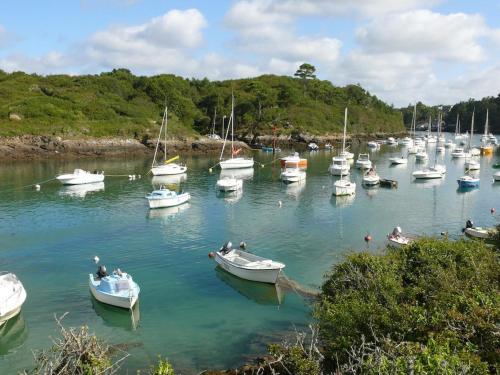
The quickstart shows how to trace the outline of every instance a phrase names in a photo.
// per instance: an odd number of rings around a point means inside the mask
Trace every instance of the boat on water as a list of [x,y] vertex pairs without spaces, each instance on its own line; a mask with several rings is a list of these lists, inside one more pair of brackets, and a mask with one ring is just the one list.
[[308,147],[309,151],[318,151],[319,149],[319,147],[316,143],[312,142],[308,144]]
[[480,179],[476,177],[471,176],[467,174],[463,176],[462,176],[457,179],[458,186],[463,189],[470,188],[475,188],[480,186]]
[[398,143],[395,139],[394,137],[389,137],[386,142],[386,144],[393,146],[397,145]]
[[274,147],[264,146],[260,149],[264,152],[281,152],[281,149],[276,147],[276,148]]
[[343,157],[338,156],[332,158],[332,162],[329,167],[329,170],[332,175],[348,175],[350,170],[350,165],[348,161],[348,160]]
[[[222,169],[231,169],[250,168],[254,166],[254,158],[237,157],[241,150],[234,147],[234,97],[232,94],[231,109],[231,113],[227,130],[223,145],[220,156],[220,160],[219,164]],[[223,156],[226,143],[229,132],[231,129],[231,158],[224,160]]]
[[64,185],[75,185],[95,183],[104,182],[104,172],[100,172],[94,171],[95,172],[90,172],[80,169],[75,169],[73,173],[60,175],[55,178]]
[[445,148],[444,145],[442,145],[438,144],[436,147],[436,152],[439,153],[443,153],[445,152]]
[[343,178],[343,174],[341,177],[342,178],[334,182],[334,190],[333,194],[336,196],[350,195],[354,195],[355,193],[356,187],[356,183],[349,180]]
[[397,157],[393,157],[389,158],[390,164],[395,165],[407,164],[408,163],[408,159],[402,155],[403,156]]
[[306,171],[297,167],[287,167],[281,172],[280,176],[281,180],[286,183],[291,183],[304,181],[306,178]]
[[231,192],[238,191],[242,190],[243,184],[243,180],[238,178],[232,177],[224,177],[219,179],[216,183],[216,187],[218,191],[225,192]]
[[213,255],[217,263],[226,271],[243,279],[265,283],[276,284],[278,277],[283,269],[285,268],[285,264],[278,262],[246,252],[240,249],[232,249],[232,242],[227,242]]
[[377,173],[375,169],[376,168],[370,168],[363,176],[362,181],[363,185],[367,186],[371,186],[378,185],[380,182],[380,177]]
[[445,172],[446,171],[441,168],[430,167],[428,168],[424,168],[424,169],[413,172],[412,175],[415,179],[434,179],[441,178],[444,176]]
[[190,194],[186,192],[180,193],[173,191],[161,186],[160,189],[153,191],[146,196],[150,208],[163,208],[177,206],[187,202],[190,200]]
[[123,308],[130,309],[133,307],[138,300],[140,291],[139,285],[133,281],[132,277],[130,274],[123,272],[119,269],[115,270],[111,275],[107,275],[106,266],[100,265],[96,274],[97,275],[89,274],[89,287],[92,294],[99,302]]
[[467,235],[474,238],[485,239],[489,239],[496,235],[497,233],[497,229],[493,227],[494,228],[486,228],[474,226],[474,224],[470,219],[466,221],[466,227],[461,230]]
[[303,158],[300,157],[298,152],[295,152],[291,155],[287,156],[280,159],[280,164],[281,168],[285,168],[286,166],[302,168],[303,169],[307,169],[307,159]]
[[486,116],[484,131],[484,133],[482,137],[481,138],[481,142],[482,144],[480,148],[480,151],[482,155],[489,155],[493,154],[493,146],[490,141],[491,141],[491,139],[489,133],[489,109],[487,109]]
[[[166,106],[165,108],[162,121],[159,132],[152,164],[151,169],[153,176],[172,175],[181,174],[186,173],[187,169],[186,165],[180,164],[174,162],[179,159],[178,155],[167,160],[167,147],[166,149],[167,141],[168,117],[168,109]],[[163,129],[164,131],[164,155],[163,160],[157,162],[157,156],[161,140]]]
[[424,150],[420,150],[420,151],[416,153],[415,157],[417,161],[421,162],[429,160],[428,159],[427,151],[426,153]]
[[23,285],[14,273],[3,271],[0,274],[0,327],[2,325],[19,314],[24,303],[27,297],[27,295]]
[[333,149],[333,145],[330,143],[326,143],[324,146],[325,149],[327,150],[331,150]]
[[500,181],[500,171],[496,172],[493,175],[494,182],[495,181]]
[[369,141],[367,144],[368,147],[372,149],[376,149],[380,148],[380,144],[375,141]]
[[394,228],[392,232],[387,235],[388,244],[393,247],[400,248],[409,244],[414,240],[409,237],[404,235],[403,236],[401,228],[399,226]]
[[372,167],[372,163],[369,158],[369,154],[364,153],[360,153],[358,156],[358,157],[355,164],[357,168],[364,169],[369,169]]
[[464,158],[468,156],[467,152],[466,154],[462,147],[456,147],[451,153],[451,157],[454,158]]

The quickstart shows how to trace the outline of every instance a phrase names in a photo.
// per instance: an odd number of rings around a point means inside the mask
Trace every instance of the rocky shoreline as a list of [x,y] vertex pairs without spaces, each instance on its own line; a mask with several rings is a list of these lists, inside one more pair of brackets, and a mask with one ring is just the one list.
[[[67,159],[89,157],[110,157],[150,155],[154,153],[156,140],[150,139],[142,141],[134,139],[104,137],[100,138],[92,138],[64,139],[59,136],[38,136],[27,135],[16,137],[0,137],[0,160],[30,160],[56,158]],[[248,145],[261,144],[272,145],[273,141],[282,148],[305,148],[309,142],[314,142],[320,145],[327,143],[340,143],[343,135],[339,134],[324,136],[302,135],[273,137],[272,135],[241,138],[236,147],[249,149],[254,148]],[[204,154],[211,154],[220,152],[223,140],[215,140],[204,137],[197,138],[173,139],[167,141],[167,148],[169,156],[181,153],[185,155]],[[399,136],[403,134],[381,134],[359,135],[348,138],[351,143],[361,142],[371,139],[379,139],[391,136]]]

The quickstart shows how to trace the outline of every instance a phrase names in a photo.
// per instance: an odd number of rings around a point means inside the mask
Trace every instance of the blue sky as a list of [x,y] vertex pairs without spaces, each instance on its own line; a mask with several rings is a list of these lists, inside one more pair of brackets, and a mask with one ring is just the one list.
[[292,75],[301,62],[310,62],[318,68],[318,76],[339,85],[358,83],[387,102],[402,106],[419,99],[430,104],[451,103],[473,97],[496,96],[500,91],[500,2],[489,0],[470,1],[424,0],[227,0],[220,1],[170,0],[128,0],[32,1],[21,0],[0,3],[0,69],[7,71],[19,70],[44,74],[66,73],[73,74],[97,73],[120,67],[128,68],[137,74],[173,73],[187,77],[218,79],[246,77],[267,73]]

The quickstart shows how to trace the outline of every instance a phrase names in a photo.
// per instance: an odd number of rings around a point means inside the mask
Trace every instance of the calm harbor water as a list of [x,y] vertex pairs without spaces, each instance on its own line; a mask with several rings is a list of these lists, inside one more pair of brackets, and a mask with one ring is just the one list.
[[[188,174],[180,186],[191,193],[191,202],[179,208],[149,211],[144,195],[153,189],[151,176],[146,176],[151,160],[133,159],[17,162],[0,164],[0,270],[14,271],[23,282],[28,294],[21,316],[0,330],[0,374],[11,374],[32,364],[31,350],[49,347],[51,337],[57,334],[53,315],[67,312],[66,325],[88,324],[91,330],[113,343],[125,343],[130,354],[124,367],[131,370],[146,368],[161,354],[169,358],[180,373],[189,374],[205,369],[237,366],[250,356],[262,354],[267,342],[279,339],[281,333],[306,325],[311,311],[307,301],[295,292],[240,280],[218,269],[206,255],[227,240],[247,242],[249,251],[286,263],[286,276],[307,288],[318,288],[326,271],[349,251],[364,249],[377,252],[385,243],[385,235],[399,224],[404,232],[433,235],[446,231],[457,237],[469,217],[478,225],[490,226],[498,223],[498,218],[490,213],[491,206],[500,209],[500,183],[493,183],[491,165],[500,159],[498,155],[481,158],[481,188],[471,191],[458,191],[456,178],[464,174],[464,160],[451,160],[449,149],[440,158],[449,171],[443,180],[413,181],[410,173],[420,167],[410,155],[408,165],[389,167],[388,157],[400,155],[405,148],[382,146],[382,150],[370,153],[381,177],[398,180],[398,189],[364,189],[361,185],[361,173],[351,168],[351,178],[358,183],[355,198],[332,198],[333,177],[327,172],[333,152],[302,153],[309,161],[306,184],[285,186],[279,180],[279,164],[259,167],[273,159],[272,155],[258,152],[254,155],[259,164],[244,182],[243,194],[236,196],[217,196],[214,186],[220,171],[207,171],[216,161],[216,156],[187,158]],[[96,254],[109,269],[119,268],[132,274],[141,287],[140,303],[132,314],[99,304],[91,298],[87,285],[88,275],[97,269],[92,260]],[[143,178],[132,181],[125,177],[107,177],[103,187],[62,187],[55,181],[43,184],[40,191],[18,188],[78,168],[104,170],[108,175],[141,174]],[[177,187],[175,178],[162,182],[173,188]],[[363,236],[372,234],[373,240],[367,247]]]

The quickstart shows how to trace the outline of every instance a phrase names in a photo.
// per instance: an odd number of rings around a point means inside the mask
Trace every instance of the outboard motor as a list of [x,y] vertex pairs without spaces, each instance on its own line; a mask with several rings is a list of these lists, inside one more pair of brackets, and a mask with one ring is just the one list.
[[466,222],[466,224],[465,228],[462,229],[462,232],[465,232],[466,229],[473,228],[474,224],[472,221],[473,220],[468,219]]
[[398,236],[401,235],[402,231],[400,227],[398,226],[399,227],[395,227],[392,232],[393,237],[394,236]]
[[105,266],[104,265],[100,265],[102,266],[99,266],[97,272],[96,271],[97,276],[99,279],[107,276],[107,271]]
[[224,255],[228,253],[232,250],[232,243],[229,241],[222,246],[222,247],[220,251]]

